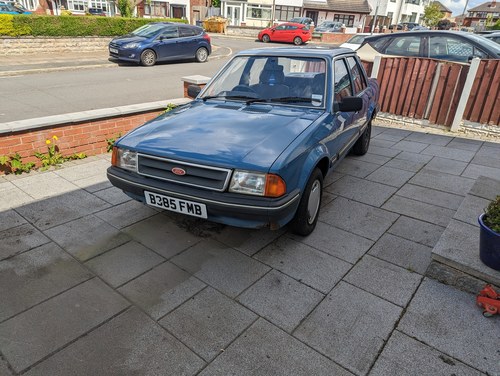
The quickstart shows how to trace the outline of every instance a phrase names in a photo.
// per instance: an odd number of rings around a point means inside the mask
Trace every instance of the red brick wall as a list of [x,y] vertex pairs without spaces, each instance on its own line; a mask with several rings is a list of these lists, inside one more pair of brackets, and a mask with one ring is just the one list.
[[0,135],[0,156],[5,155],[12,155],[18,152],[22,157],[24,162],[39,162],[34,155],[35,152],[47,153],[47,147],[46,140],[49,139],[53,142],[53,136],[57,136],[58,140],[56,142],[60,152],[66,156],[76,153],[84,153],[89,156],[98,154],[105,153],[107,148],[107,140],[113,138],[117,138],[118,134],[124,135],[124,134],[158,115],[162,111],[155,111],[138,114],[126,115],[118,117],[91,120],[80,123],[64,124],[48,127],[42,129],[30,130]]
[[345,42],[350,38],[354,35],[353,34],[333,33],[322,33],[321,40],[321,42],[328,43],[337,44],[341,44]]

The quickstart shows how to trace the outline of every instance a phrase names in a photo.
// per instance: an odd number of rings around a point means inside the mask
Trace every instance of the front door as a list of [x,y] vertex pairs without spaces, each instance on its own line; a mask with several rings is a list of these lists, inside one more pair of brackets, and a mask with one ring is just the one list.
[[241,11],[241,5],[227,5],[227,16],[228,22],[230,26],[238,26],[240,25]]
[[308,11],[310,10],[306,11],[306,15],[305,16],[312,19],[314,23],[315,26],[319,25],[318,24],[318,11]]

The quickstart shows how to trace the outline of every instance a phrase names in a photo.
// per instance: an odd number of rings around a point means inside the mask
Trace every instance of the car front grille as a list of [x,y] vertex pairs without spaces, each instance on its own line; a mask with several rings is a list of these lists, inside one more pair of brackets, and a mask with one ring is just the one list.
[[[158,179],[177,183],[211,190],[222,191],[226,189],[230,176],[231,170],[227,169],[183,162],[170,159],[141,154],[138,154],[138,173],[141,175]],[[174,169],[180,169],[184,171],[184,175],[173,174]]]
[[119,45],[111,42],[110,44],[109,42],[109,47],[112,48],[119,49]]

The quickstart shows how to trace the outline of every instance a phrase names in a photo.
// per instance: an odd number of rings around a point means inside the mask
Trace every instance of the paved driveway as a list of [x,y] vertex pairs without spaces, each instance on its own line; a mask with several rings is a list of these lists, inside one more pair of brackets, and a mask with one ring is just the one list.
[[242,230],[158,211],[131,200],[107,182],[104,172],[109,164],[108,154],[72,163],[58,170],[16,178],[0,178],[0,375],[314,375],[500,375],[500,318],[485,319],[475,305],[473,296],[424,277],[432,249],[479,175],[500,179],[500,144],[376,127],[369,154],[363,157],[348,157],[327,180],[317,231],[305,239],[283,230],[277,232]]

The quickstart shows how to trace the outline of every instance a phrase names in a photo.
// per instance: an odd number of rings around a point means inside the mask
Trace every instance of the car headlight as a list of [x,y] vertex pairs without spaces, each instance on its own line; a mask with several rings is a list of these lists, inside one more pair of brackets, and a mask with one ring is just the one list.
[[286,185],[282,178],[277,175],[254,172],[235,170],[232,176],[229,188],[229,192],[269,197],[280,197],[286,193]]
[[112,156],[111,162],[113,166],[132,171],[137,171],[137,153],[129,150],[116,147],[113,147]]
[[128,43],[122,46],[123,49],[133,49],[138,48],[140,44],[136,42],[131,42],[133,43]]

